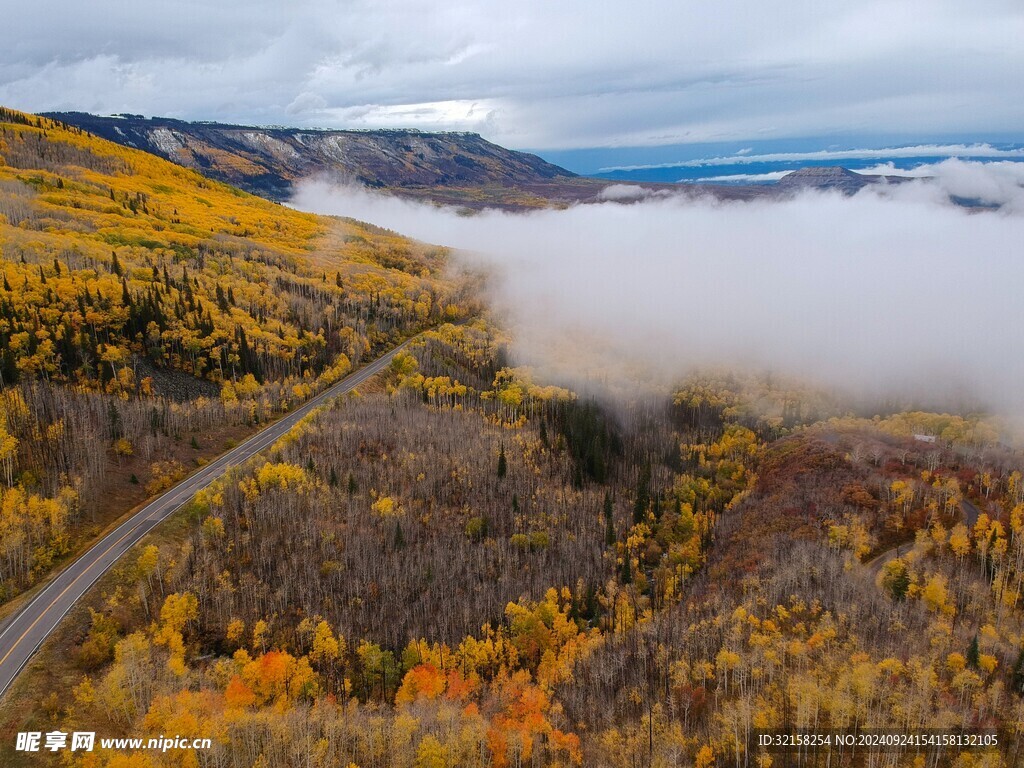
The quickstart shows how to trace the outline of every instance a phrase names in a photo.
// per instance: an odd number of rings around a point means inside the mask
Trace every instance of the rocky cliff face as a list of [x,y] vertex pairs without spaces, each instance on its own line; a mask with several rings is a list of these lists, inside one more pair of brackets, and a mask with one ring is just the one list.
[[252,127],[133,116],[103,117],[73,112],[47,115],[106,139],[155,154],[251,192],[279,201],[288,199],[296,180],[322,173],[336,179],[353,181],[368,186],[396,189],[505,187],[523,189],[537,185],[570,182],[577,176],[532,154],[508,150],[469,133],[432,133],[409,130],[367,131],[315,130]]

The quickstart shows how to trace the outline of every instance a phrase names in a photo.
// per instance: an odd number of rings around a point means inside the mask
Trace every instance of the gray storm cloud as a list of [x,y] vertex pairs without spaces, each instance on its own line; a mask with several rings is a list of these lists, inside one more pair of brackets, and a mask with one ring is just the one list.
[[[1024,283],[1024,191],[1002,178],[985,182],[985,167],[958,161],[935,179],[857,195],[809,194],[786,201],[742,203],[653,198],[627,205],[611,202],[521,214],[488,211],[472,216],[317,181],[302,183],[292,203],[300,209],[364,219],[422,240],[456,247],[464,264],[493,270],[489,299],[514,333],[516,358],[562,376],[627,370],[671,377],[709,366],[771,371],[864,396],[976,400],[1017,420],[1024,411],[1024,359],[1020,345],[1024,319],[1020,294]],[[977,190],[1005,197],[1003,211],[970,211],[948,203],[949,188]]]
[[19,5],[3,16],[6,33],[0,51],[0,104],[32,111],[76,109],[106,113],[123,111],[203,120],[316,127],[412,127],[479,131],[505,146],[555,149],[832,136],[843,142],[871,133],[909,139],[955,134],[1016,135],[1024,117],[1019,81],[1024,58],[1024,13],[1019,0],[768,0],[606,2],[523,0],[515,3],[343,0],[224,0],[214,3],[42,0]]

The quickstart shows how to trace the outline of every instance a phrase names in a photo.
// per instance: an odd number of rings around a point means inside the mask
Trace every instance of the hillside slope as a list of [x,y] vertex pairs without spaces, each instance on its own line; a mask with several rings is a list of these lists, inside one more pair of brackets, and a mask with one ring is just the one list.
[[430,276],[440,267],[440,254],[388,232],[300,213],[259,199],[147,154],[98,139],[70,126],[5,110],[0,115],[0,227],[4,273],[0,305],[3,375],[8,383],[26,374],[106,384],[132,354],[215,381],[252,372],[258,379],[320,373],[340,353],[359,358],[378,334],[406,330],[444,312],[437,300],[440,284]]
[[0,604],[34,584],[122,512],[168,486],[236,440],[337,380],[355,365],[416,330],[459,315],[448,283],[439,276],[445,252],[367,225],[301,213],[242,192],[144,152],[126,148],[49,119],[0,108]]
[[114,142],[147,151],[269,199],[286,201],[298,179],[322,174],[376,188],[388,188],[408,194],[431,190],[432,196],[442,196],[451,201],[470,203],[481,191],[518,190],[520,197],[529,197],[532,188],[550,195],[563,186],[571,189],[579,185],[593,193],[602,187],[531,154],[508,150],[471,133],[434,133],[411,130],[354,131],[256,127],[136,116],[103,117],[70,111],[47,115]]

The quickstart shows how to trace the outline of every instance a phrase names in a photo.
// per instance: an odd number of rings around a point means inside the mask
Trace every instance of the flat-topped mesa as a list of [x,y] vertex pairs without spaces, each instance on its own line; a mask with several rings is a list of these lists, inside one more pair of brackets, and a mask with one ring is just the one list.
[[784,190],[809,188],[822,190],[835,189],[851,195],[868,184],[874,183],[877,177],[871,177],[856,173],[840,166],[812,166],[799,169],[781,178],[777,183],[777,187]]
[[259,195],[280,201],[290,198],[296,180],[321,174],[371,187],[404,188],[518,187],[573,181],[577,175],[528,153],[510,150],[487,141],[475,133],[402,130],[337,130],[247,126],[124,115],[105,117],[76,112],[47,115],[117,143],[141,149]]

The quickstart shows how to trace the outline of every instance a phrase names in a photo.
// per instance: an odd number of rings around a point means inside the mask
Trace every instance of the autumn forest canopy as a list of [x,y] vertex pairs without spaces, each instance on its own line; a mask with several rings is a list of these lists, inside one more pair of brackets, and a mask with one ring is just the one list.
[[[518,360],[516,328],[488,304],[487,276],[457,266],[451,252],[370,223],[300,212],[51,119],[0,108],[0,623],[125,514],[393,347],[412,339],[381,373],[315,411],[263,452],[232,468],[126,553],[70,613],[0,701],[0,764],[102,768],[277,768],[395,768],[837,766],[1015,766],[1024,758],[1024,458],[1008,424],[989,414],[931,412],[881,403],[874,410],[798,379],[721,367],[674,378],[671,386],[584,387]],[[996,733],[999,748],[779,754],[756,745],[756,732],[872,728]],[[15,732],[56,730],[119,736],[185,735],[212,739],[209,751],[14,752]]]

